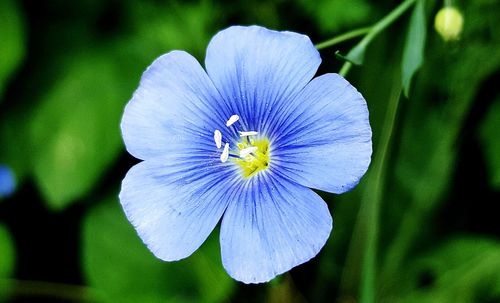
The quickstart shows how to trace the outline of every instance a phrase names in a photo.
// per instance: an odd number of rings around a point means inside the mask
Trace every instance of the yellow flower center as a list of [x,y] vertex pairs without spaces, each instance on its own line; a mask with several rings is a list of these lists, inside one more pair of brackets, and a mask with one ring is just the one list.
[[257,148],[251,153],[242,158],[235,158],[234,161],[240,166],[242,171],[243,177],[248,178],[253,176],[260,172],[265,170],[269,167],[270,161],[270,144],[268,139],[264,138],[260,139],[245,139],[237,145],[240,152],[243,150],[255,147]]

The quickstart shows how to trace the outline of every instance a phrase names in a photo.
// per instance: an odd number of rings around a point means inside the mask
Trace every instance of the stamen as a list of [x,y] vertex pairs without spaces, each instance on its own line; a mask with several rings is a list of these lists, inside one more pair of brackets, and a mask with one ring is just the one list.
[[220,131],[216,129],[214,132],[214,138],[217,148],[220,149],[222,145],[222,135]]
[[223,162],[223,163],[227,161],[229,156],[229,143],[225,143],[225,145],[222,153],[220,157],[221,162]]
[[230,126],[239,120],[239,116],[237,115],[233,115],[227,120],[226,125],[228,127]]
[[240,158],[244,158],[254,152],[257,151],[258,148],[255,146],[250,146],[252,147],[245,148],[241,150],[240,151],[239,156],[240,154]]
[[240,137],[253,136],[257,135],[259,133],[256,131],[239,131],[239,135]]

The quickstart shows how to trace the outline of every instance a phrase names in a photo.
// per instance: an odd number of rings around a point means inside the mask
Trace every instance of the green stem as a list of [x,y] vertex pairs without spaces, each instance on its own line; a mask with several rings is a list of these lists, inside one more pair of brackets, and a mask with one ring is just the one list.
[[375,302],[376,276],[377,243],[379,228],[379,213],[385,181],[385,165],[388,153],[394,126],[401,93],[401,86],[399,84],[389,102],[379,143],[373,162],[371,174],[362,197],[360,214],[364,222],[366,237],[366,247],[362,259],[362,265],[360,303]]
[[[401,91],[401,84],[398,84],[389,102],[380,138],[379,144],[376,150],[369,177],[361,201],[360,209],[355,229],[353,233],[352,241],[356,241],[360,240],[365,243],[360,246],[365,248],[361,258],[362,266],[360,280],[360,303],[370,303],[375,302],[376,292],[376,279],[377,265],[376,265],[378,246],[377,242],[379,230],[379,216],[385,180],[385,165],[398,109]],[[354,51],[358,57],[359,63],[361,63],[364,55],[364,51],[368,45],[376,36],[390,25],[414,4],[418,0],[406,0],[374,25],[360,42],[352,48],[348,56]],[[345,77],[354,63],[349,62],[345,62],[339,73]],[[354,247],[357,243],[352,243],[349,251],[351,254]]]
[[332,38],[323,42],[316,44],[315,47],[319,50],[333,46],[340,43],[366,34],[370,31],[371,27],[363,27],[365,28],[361,28],[350,31]]
[[341,70],[339,72],[340,75],[344,77],[346,77],[347,74],[350,70],[353,64],[351,62],[347,61],[346,61],[341,68]]
[[360,41],[358,45],[361,45],[365,47],[381,32],[397,19],[418,0],[407,0],[403,2],[387,15],[375,24],[364,38]]

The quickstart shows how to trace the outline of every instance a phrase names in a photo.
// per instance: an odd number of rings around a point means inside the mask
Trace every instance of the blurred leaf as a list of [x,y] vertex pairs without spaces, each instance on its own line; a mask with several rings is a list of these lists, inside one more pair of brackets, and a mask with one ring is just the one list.
[[119,121],[124,106],[129,97],[129,87],[123,87],[124,82],[112,60],[98,53],[91,53],[73,58],[64,66],[66,70],[60,76],[52,87],[47,88],[47,93],[35,111],[30,126],[31,136],[34,153],[34,173],[36,181],[50,208],[61,209],[80,197],[93,187],[118,154],[122,147],[119,129]]
[[171,3],[159,2],[136,2],[134,1],[129,3],[130,6],[129,11],[134,13],[131,17],[134,29],[130,40],[126,42],[138,56],[146,59],[146,64],[150,64],[155,57],[174,49],[184,50],[201,59],[203,58],[209,40],[213,33],[214,23],[218,14],[217,8],[209,1],[198,1],[198,3],[189,3],[175,2]]
[[[402,279],[400,286],[403,290],[404,295],[402,300],[395,300],[405,302],[492,302],[496,299],[500,299],[500,245],[498,241],[469,236],[450,240],[421,257],[414,259],[407,270],[409,277]],[[424,285],[420,286],[422,279],[426,280]],[[411,289],[405,289],[408,285]]]
[[411,17],[402,59],[402,82],[405,96],[408,98],[411,81],[414,74],[420,67],[423,61],[426,36],[426,25],[424,4],[425,0],[418,0],[415,6]]
[[100,292],[107,302],[200,302],[218,302],[227,301],[236,283],[225,272],[220,261],[218,237],[213,233],[200,249],[187,259],[175,262],[163,262],[155,257],[148,250],[125,217],[117,199],[110,199],[91,210],[83,221],[83,261],[85,274],[90,285]]
[[[15,253],[13,245],[11,241],[10,235],[7,229],[0,222],[0,279],[10,277],[13,272],[14,268],[15,258]],[[1,288],[0,291],[1,293]]]
[[6,82],[10,76],[15,70],[21,61],[24,55],[24,30],[22,17],[19,10],[17,1],[11,0],[2,0],[0,3],[0,38],[1,36],[0,51],[0,102],[3,101],[1,97],[5,88]]
[[500,128],[500,98],[497,98],[486,115],[480,127],[480,139],[482,144],[485,157],[488,165],[487,166],[490,184],[493,188],[500,189],[500,141],[498,135],[498,131]]
[[299,3],[319,26],[321,31],[327,33],[331,33],[356,26],[366,22],[369,17],[373,14],[373,7],[370,2],[363,0],[321,0],[317,1],[301,0]]

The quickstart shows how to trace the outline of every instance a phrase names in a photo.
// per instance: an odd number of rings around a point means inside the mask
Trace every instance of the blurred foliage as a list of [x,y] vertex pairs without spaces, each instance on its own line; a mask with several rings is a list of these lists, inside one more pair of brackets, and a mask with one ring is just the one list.
[[162,262],[154,257],[140,240],[135,231],[124,215],[116,198],[112,198],[104,201],[88,213],[83,222],[83,258],[84,270],[90,285],[96,289],[97,295],[107,302],[175,302],[216,302],[227,301],[236,283],[225,272],[218,256],[218,237],[214,234],[203,244],[202,248],[197,251],[187,260],[169,263]]
[[[121,211],[115,192],[125,173],[136,162],[124,152],[119,126],[123,108],[137,86],[142,72],[157,56],[174,49],[186,50],[203,62],[206,45],[217,31],[233,24],[259,24],[275,28],[302,32],[318,43],[349,30],[376,24],[403,1],[328,0],[184,1],[83,0],[70,2],[58,0],[44,2],[0,0],[0,162],[12,167],[18,182],[18,192],[0,204],[0,279],[44,279],[68,284],[81,283],[89,287],[94,300],[108,302],[213,302],[230,301],[309,302],[358,300],[361,286],[369,275],[375,289],[368,301],[393,302],[493,302],[500,299],[499,235],[496,223],[488,222],[498,201],[500,185],[500,100],[496,81],[500,68],[500,2],[492,0],[453,1],[465,18],[460,40],[446,42],[434,31],[431,21],[442,6],[443,1],[417,0],[399,17],[364,42],[362,37],[320,51],[324,62],[320,72],[337,72],[343,62],[336,58],[335,51],[355,56],[362,65],[353,67],[347,77],[365,97],[368,103],[374,139],[374,162],[367,175],[353,192],[338,196],[322,193],[335,216],[335,228],[327,244],[318,257],[267,284],[247,287],[230,279],[221,265],[217,229],[194,255],[180,262],[167,263],[157,260],[147,249]],[[77,279],[56,278],[50,273],[34,273],[22,266],[29,260],[53,263],[55,275],[69,275],[52,256],[53,250],[66,250],[66,242],[54,247],[40,245],[40,251],[24,251],[22,244],[36,239],[18,238],[37,226],[19,226],[14,223],[20,214],[35,211],[38,204],[59,215],[50,218],[70,218],[81,223],[80,245],[76,248],[75,268],[81,269]],[[473,223],[460,221],[468,211],[459,200],[464,192],[470,197],[469,207],[487,207],[476,211]],[[0,299],[5,284],[0,283]]]
[[[400,280],[399,288],[401,292],[407,292],[407,297],[403,296],[403,301],[408,302],[492,302],[500,297],[500,244],[494,240],[468,236],[463,236],[450,239],[433,249],[412,261],[406,272],[406,279]],[[423,284],[419,289],[415,289],[414,285]]]
[[[408,106],[401,127],[399,151],[394,162],[395,181],[403,192],[387,198],[404,203],[387,203],[399,216],[392,215],[393,220],[399,218],[395,226],[399,226],[399,231],[388,249],[384,271],[395,271],[404,255],[419,244],[422,237],[428,236],[421,224],[430,220],[445,200],[444,196],[449,188],[459,154],[457,148],[464,123],[475,99],[480,93],[481,83],[494,74],[500,68],[500,52],[491,52],[491,48],[500,46],[500,40],[492,40],[493,45],[488,45],[478,31],[483,29],[465,28],[464,39],[461,45],[450,46],[436,41],[435,51],[431,53],[424,67],[423,74],[418,85],[433,88],[426,91],[421,89],[412,100],[416,105]],[[469,12],[470,24],[484,17],[481,10],[474,11],[472,6]],[[477,66],[477,58],[484,58],[484,64]],[[449,47],[456,47],[455,53],[451,53]],[[461,64],[455,64],[459,59]],[[442,75],[436,78],[436,74]],[[395,192],[389,191],[389,195]]]
[[23,18],[21,12],[18,8],[17,0],[2,0],[0,3],[0,36],[2,40],[0,44],[0,102],[2,102],[2,94],[12,74],[20,63],[24,55],[25,49]]
[[366,25],[367,21],[370,21],[371,16],[375,7],[370,1],[360,0],[319,0],[315,1],[299,0],[299,3],[312,18],[322,33],[332,33],[353,28],[357,26]]
[[36,106],[30,122],[31,144],[38,147],[32,155],[34,177],[49,206],[56,209],[61,209],[90,190],[105,170],[117,156],[122,147],[118,125],[125,102],[128,97],[127,87],[124,87],[119,71],[110,56],[88,53],[80,57],[76,56],[72,57],[70,63],[64,65],[65,69],[53,87],[47,89],[47,93]]
[[[0,224],[0,280],[3,278],[9,277],[12,273],[14,269],[15,253],[13,245],[11,241],[11,236],[7,229],[6,229],[4,225]],[[1,280],[0,282],[0,288],[2,285]]]
[[480,128],[480,136],[483,147],[485,157],[488,164],[488,169],[490,185],[496,189],[500,189],[500,141],[498,138],[498,130],[500,118],[500,97],[499,95],[491,106]]

